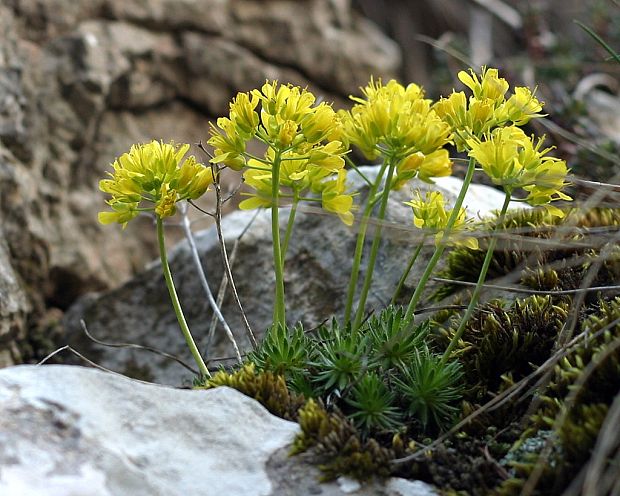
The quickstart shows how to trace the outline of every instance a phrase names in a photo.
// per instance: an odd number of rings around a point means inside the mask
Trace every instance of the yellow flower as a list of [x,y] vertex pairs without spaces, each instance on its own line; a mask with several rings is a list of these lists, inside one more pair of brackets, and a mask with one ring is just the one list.
[[519,152],[529,139],[522,130],[513,126],[495,129],[484,141],[473,138],[468,139],[467,143],[470,149],[469,155],[479,163],[484,171],[491,179],[496,184],[511,188],[517,187],[523,172],[523,164],[518,161]]
[[464,92],[454,92],[447,98],[441,98],[433,107],[436,113],[446,122],[450,125],[454,134],[453,139],[458,151],[468,151],[468,140],[474,138],[481,138],[496,128],[510,123],[520,126],[525,124],[533,118],[541,117],[542,103],[534,97],[533,93],[527,87],[515,87],[513,95],[506,99],[506,95],[509,86],[505,79],[499,77],[497,69],[483,68],[480,77],[471,70],[469,72],[461,71],[457,77],[472,91],[473,95],[467,99]]
[[246,147],[246,140],[250,138],[244,138],[245,134],[239,132],[237,127],[231,119],[223,117],[217,119],[217,127],[209,122],[211,138],[207,141],[214,149],[214,158],[210,161],[213,163],[221,163],[235,170],[240,170],[245,164],[245,160],[243,157]]
[[247,93],[239,93],[236,98],[234,98],[230,105],[230,120],[234,125],[238,133],[248,139],[254,135],[259,122],[259,118],[257,112],[255,110],[259,100],[255,95],[251,95]]
[[[407,205],[411,206],[413,211],[413,222],[416,227],[437,231],[435,239],[438,244],[443,238],[443,231],[447,226],[449,218],[453,211],[446,209],[446,203],[445,199],[441,193],[437,191],[427,191],[423,197],[420,191],[416,191],[414,198],[409,202],[403,202]],[[451,230],[452,233],[463,231],[469,223],[467,218],[465,209],[461,208],[453,226]],[[478,249],[477,239],[458,236],[453,240],[448,240],[448,244],[456,244],[469,247],[473,249]]]
[[285,120],[279,129],[278,136],[278,144],[285,148],[289,146],[293,141],[296,136],[298,127],[297,123],[291,120]]
[[452,163],[450,160],[448,151],[444,149],[439,149],[428,155],[418,152],[410,155],[399,163],[396,168],[396,176],[393,181],[392,186],[393,189],[399,189],[410,180],[417,177],[423,181],[433,184],[432,178],[448,176],[452,173]]
[[368,159],[373,159],[383,153],[401,159],[418,151],[429,154],[449,143],[451,136],[450,126],[440,118],[431,107],[431,101],[423,98],[423,91],[416,84],[405,87],[393,80],[384,86],[380,80],[376,82],[372,80],[362,91],[366,98],[351,97],[355,104],[351,111],[340,113],[343,126],[343,133],[346,140],[356,145]]
[[99,212],[98,215],[98,219],[101,224],[120,223],[125,228],[127,223],[139,214],[138,207],[138,203],[126,203],[122,202],[110,203],[109,203],[113,211]]
[[438,177],[443,177],[450,176],[452,172],[452,163],[449,157],[448,151],[444,149],[440,149],[426,156],[420,167],[418,177],[423,181],[433,183],[431,178]]
[[352,211],[353,207],[353,199],[352,195],[346,193],[346,171],[340,170],[336,179],[322,183],[322,205],[325,210],[331,212],[336,213],[345,225],[352,226],[354,218]]
[[[157,141],[153,141],[147,144],[133,145],[128,153],[121,155],[112,165],[114,172],[109,172],[110,179],[100,181],[99,188],[113,197],[106,202],[112,207],[112,212],[103,212],[98,215],[101,223],[117,222],[124,225],[141,211],[154,211],[160,218],[175,214],[175,202],[186,199],[195,199],[202,195],[213,181],[212,170],[197,163],[193,156],[183,160],[189,148],[188,144],[178,146]],[[147,206],[141,207],[144,202]]]
[[467,141],[471,149],[469,155],[475,159],[494,183],[503,186],[506,192],[512,193],[516,188],[521,188],[529,193],[526,201],[532,205],[542,205],[558,199],[570,200],[570,197],[560,191],[568,184],[565,180],[568,172],[565,161],[546,155],[552,148],[541,149],[544,138],[539,139],[536,143],[515,125],[503,128],[497,128],[483,140],[473,138]]
[[482,100],[487,98],[496,101],[503,101],[505,94],[510,86],[505,79],[498,76],[498,69],[482,67],[480,79],[474,71],[470,69],[469,73],[462,71],[458,73],[458,77],[461,82],[471,90],[475,98]]
[[247,169],[243,174],[245,184],[250,187],[256,192],[252,193],[240,193],[244,196],[249,196],[249,198],[240,202],[239,208],[243,210],[249,210],[264,207],[270,207],[272,203],[272,188],[271,190],[272,179],[271,172],[252,169]]
[[525,87],[516,87],[513,94],[503,105],[498,111],[499,119],[503,121],[510,121],[516,125],[521,126],[528,123],[533,118],[537,118],[545,115],[540,113],[544,104],[537,99],[529,88]]
[[318,143],[326,139],[333,140],[338,140],[342,131],[340,121],[337,114],[329,104],[323,102],[317,106],[312,114],[307,114],[302,120],[301,124],[303,128],[303,134],[307,142],[313,144]]
[[[341,141],[342,133],[342,123],[329,104],[323,103],[315,106],[315,96],[304,88],[288,85],[280,85],[275,81],[265,83],[260,89],[255,89],[248,93],[239,93],[230,106],[230,116],[218,119],[217,126],[211,126],[211,137],[208,142],[215,150],[215,155],[211,162],[223,164],[237,170],[242,169],[246,164],[246,145],[249,140],[256,138],[269,147],[284,153],[292,150],[299,154],[310,154],[315,148],[320,149],[324,142]],[[341,162],[337,157],[333,162]]]
[[167,183],[162,183],[160,190],[160,198],[156,203],[155,212],[158,216],[162,218],[172,216],[176,213],[176,203],[178,194],[176,190],[170,188]]
[[344,148],[341,142],[337,141],[331,141],[325,145],[314,147],[308,154],[308,164],[328,169],[334,171],[344,168],[344,161],[343,156],[346,150]]

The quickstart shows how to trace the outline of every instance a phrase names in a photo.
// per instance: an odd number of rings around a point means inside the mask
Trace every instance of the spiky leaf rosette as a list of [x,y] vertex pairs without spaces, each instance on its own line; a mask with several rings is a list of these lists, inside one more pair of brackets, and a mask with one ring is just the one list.
[[402,367],[400,377],[395,378],[394,382],[407,405],[408,413],[414,418],[419,421],[424,429],[431,426],[443,429],[449,426],[459,410],[456,405],[461,398],[461,380],[462,374],[461,365],[457,362],[448,362],[442,365],[440,356],[432,353],[427,348],[416,352],[411,362]]
[[390,306],[382,311],[379,315],[371,317],[364,326],[361,332],[367,333],[370,339],[370,345],[373,364],[380,366],[385,371],[390,370],[410,361],[414,356],[416,352],[422,349],[429,333],[429,325],[425,322],[411,329],[410,321],[404,318],[403,308]]
[[269,328],[263,340],[258,347],[247,356],[248,360],[256,365],[259,370],[269,370],[277,374],[289,376],[306,368],[306,364],[309,358],[311,343],[304,331],[302,324],[300,323],[292,328],[281,325],[274,325]]
[[399,411],[394,405],[395,394],[389,390],[384,382],[377,373],[371,372],[362,377],[353,387],[349,397],[345,399],[346,403],[355,409],[348,415],[362,431],[368,432],[372,429],[381,429],[391,431],[395,431],[400,427],[401,416]]
[[369,341],[368,337],[359,332],[353,334],[349,325],[342,329],[334,319],[330,326],[321,326],[318,332],[318,340],[315,350],[315,360],[310,364],[316,371],[314,381],[321,392],[328,393],[334,390],[342,391],[357,379],[368,367]]

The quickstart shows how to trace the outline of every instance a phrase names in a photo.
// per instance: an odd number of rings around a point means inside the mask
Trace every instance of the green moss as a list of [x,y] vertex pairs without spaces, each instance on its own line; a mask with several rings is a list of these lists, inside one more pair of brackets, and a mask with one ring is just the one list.
[[539,460],[537,456],[515,457],[510,461],[516,476],[499,487],[499,495],[509,495],[518,494],[523,481],[527,479],[536,465],[543,464],[541,477],[535,494],[548,495],[562,494],[563,490],[574,481],[575,476],[590,457],[610,405],[620,392],[620,348],[608,348],[620,338],[620,297],[609,301],[600,301],[597,310],[582,321],[581,330],[589,332],[589,338],[580,342],[555,366],[549,385],[543,392],[537,409],[530,418],[519,444],[526,443],[535,438],[541,429],[557,429],[555,448],[546,460]]
[[[574,289],[579,287],[590,261],[598,257],[600,251],[581,246],[575,243],[582,240],[592,228],[620,225],[620,208],[602,208],[584,209],[574,208],[565,210],[566,216],[562,219],[550,215],[543,209],[528,209],[520,210],[510,215],[499,226],[513,235],[510,239],[502,240],[501,246],[494,252],[487,279],[501,277],[516,271],[522,272],[522,283],[534,289],[542,290],[561,289]],[[478,278],[484,257],[487,239],[480,238],[480,251],[458,246],[447,254],[446,269],[440,273],[440,277],[461,281],[475,282]],[[611,280],[617,280],[620,275],[620,253],[604,264],[597,276],[596,285],[602,285]],[[436,291],[434,298],[439,299],[449,296],[462,287],[457,284],[444,284]],[[481,231],[489,231],[495,228],[497,220],[493,219],[478,224]],[[551,271],[548,264],[565,266]],[[552,240],[552,244],[543,244],[537,240]]]
[[206,380],[204,384],[198,386],[197,389],[208,389],[221,386],[227,386],[235,389],[258,401],[272,413],[282,418],[296,421],[298,409],[304,404],[304,397],[290,392],[283,376],[267,371],[257,372],[254,364],[249,363],[231,374],[225,371],[219,371],[211,378]]
[[302,431],[295,440],[293,447],[293,453],[299,453],[310,449],[318,458],[325,480],[333,479],[341,475],[349,475],[360,480],[364,480],[374,476],[389,476],[395,469],[390,463],[394,458],[405,455],[405,447],[404,443],[398,434],[392,436],[391,447],[385,447],[385,442],[381,442],[373,438],[364,438],[351,422],[339,412],[329,412],[317,401],[311,399],[299,410],[299,423]]
[[[458,356],[463,365],[466,381],[470,388],[467,398],[471,401],[483,400],[489,392],[494,393],[501,389],[502,383],[520,380],[532,371],[534,366],[542,364],[549,356],[555,340],[567,317],[568,311],[568,302],[554,302],[550,296],[531,296],[507,306],[499,301],[494,301],[481,306],[468,322],[459,345]],[[451,338],[458,324],[456,317],[446,332],[447,339]]]

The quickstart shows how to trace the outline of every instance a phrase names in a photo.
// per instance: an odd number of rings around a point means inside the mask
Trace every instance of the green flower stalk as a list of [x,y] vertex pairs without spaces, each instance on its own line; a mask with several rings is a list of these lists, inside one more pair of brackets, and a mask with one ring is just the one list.
[[[477,283],[471,296],[470,301],[464,315],[461,320],[458,328],[452,338],[441,359],[441,364],[447,363],[454,348],[457,344],[463,333],[468,322],[474,311],[479,300],[480,294],[484,284],[497,242],[497,236],[493,236],[490,240]],[[510,192],[506,192],[504,202],[500,211],[497,226],[501,225],[507,211],[511,196]]]
[[189,148],[187,144],[179,146],[153,141],[147,144],[133,145],[129,153],[125,153],[112,164],[114,172],[109,172],[110,179],[100,181],[100,190],[113,196],[106,202],[113,210],[99,213],[99,220],[102,224],[119,223],[124,227],[141,212],[153,212],[156,218],[158,243],[163,273],[175,313],[183,335],[202,376],[211,376],[193,339],[181,308],[168,263],[165,245],[163,219],[176,214],[176,202],[196,199],[206,192],[213,179],[211,169],[197,163],[193,156],[183,159]]
[[480,75],[462,70],[457,76],[472,94],[468,99],[464,92],[453,92],[449,97],[441,99],[433,105],[433,109],[452,129],[454,142],[458,151],[468,152],[470,159],[466,175],[452,212],[433,255],[421,277],[407,308],[406,317],[412,318],[428,281],[444,251],[451,232],[454,227],[475,170],[476,163],[480,164],[483,170],[495,184],[500,185],[510,194],[519,187],[528,193],[526,201],[532,205],[542,205],[553,215],[562,216],[561,210],[548,204],[554,200],[571,200],[560,190],[566,185],[565,180],[568,171],[564,161],[546,155],[551,149],[541,149],[543,138],[535,142],[518,127],[528,123],[531,119],[541,117],[542,104],[528,87],[515,87],[511,96],[507,97],[509,83],[500,77],[497,69],[483,67]]
[[472,180],[475,169],[475,161],[470,158],[467,171],[461,189],[453,207],[452,211],[441,233],[441,236],[436,244],[435,250],[419,280],[415,290],[406,309],[405,319],[413,321],[415,310],[421,298],[427,283],[430,278],[446,247],[451,232],[460,214],[463,202],[467,191]]
[[[356,331],[359,327],[364,317],[365,305],[372,281],[373,273],[380,244],[382,227],[380,223],[376,226],[374,236],[369,256],[368,265],[359,299],[358,306],[353,325],[353,330]],[[385,217],[390,188],[386,185],[381,195],[381,201],[378,214],[378,219],[382,221]],[[395,166],[394,161],[388,161],[387,178],[391,178],[394,172]]]
[[[284,261],[293,228],[298,202],[318,202],[324,210],[337,214],[344,223],[350,226],[353,222],[353,197],[347,190],[343,158],[347,148],[342,140],[342,126],[339,117],[327,103],[315,104],[315,96],[306,90],[290,85],[280,85],[276,82],[267,82],[259,89],[246,93],[239,93],[230,105],[230,116],[218,119],[216,126],[212,126],[209,143],[215,150],[212,162],[243,171],[244,181],[254,192],[243,194],[249,197],[240,203],[240,209],[271,208],[273,247],[273,261],[275,276],[274,324],[284,326],[286,322],[285,308]],[[279,212],[281,201],[293,203],[283,241],[280,236]],[[253,140],[260,142],[265,148],[263,156],[252,155],[246,151],[246,143]]]
[[[350,280],[345,311],[345,322],[350,320],[360,266],[368,219],[376,202],[380,201],[378,220],[384,220],[389,192],[393,189],[398,189],[415,177],[432,183],[431,178],[450,175],[452,166],[448,153],[443,147],[449,143],[451,135],[450,125],[443,121],[432,108],[430,99],[425,99],[423,90],[415,84],[404,86],[393,80],[384,85],[381,81],[371,81],[362,91],[365,98],[351,97],[356,103],[350,112],[340,111],[346,139],[360,149],[369,160],[383,157],[383,166],[371,189],[367,205],[362,218]],[[363,318],[367,296],[371,286],[375,262],[381,237],[380,222],[372,243],[367,270],[361,290],[353,327],[354,332]]]

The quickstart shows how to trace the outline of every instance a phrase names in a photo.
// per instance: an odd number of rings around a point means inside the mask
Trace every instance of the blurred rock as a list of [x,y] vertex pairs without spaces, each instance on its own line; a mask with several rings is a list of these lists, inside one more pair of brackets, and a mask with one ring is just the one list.
[[[390,76],[400,64],[400,53],[394,44],[341,0],[266,1],[256,0],[9,0],[0,3],[0,175],[0,207],[9,265],[16,271],[33,311],[29,320],[34,326],[47,307],[66,309],[79,295],[120,283],[155,256],[155,240],[149,220],[136,220],[125,232],[97,225],[96,212],[104,207],[104,196],[96,188],[110,162],[134,143],[158,138],[193,143],[208,137],[208,120],[223,114],[235,93],[262,84],[267,77],[311,87],[326,99],[344,100],[371,76]],[[0,342],[0,354],[15,344]]]
[[31,308],[25,292],[21,286],[20,281],[11,264],[9,252],[4,237],[0,237],[0,367],[10,365],[21,359],[21,353],[16,345],[17,341],[25,337],[26,329],[26,317]]
[[[99,295],[90,295],[77,302],[67,314],[65,322],[70,343],[100,364],[119,372],[169,384],[177,384],[190,379],[190,374],[175,362],[143,351],[101,347],[86,339],[79,322],[83,318],[91,334],[106,342],[129,342],[148,346],[191,360],[170,303],[159,264],[154,262],[150,268],[119,288]],[[309,329],[334,316],[342,317],[357,234],[354,228],[348,228],[335,216],[300,207],[286,259],[285,274],[288,323],[300,321]],[[253,222],[254,211],[235,211],[223,219],[223,230],[230,251],[235,240],[247,229],[240,241],[233,271],[240,296],[253,329],[260,338],[272,321],[274,282],[272,255],[270,212],[261,210]],[[391,195],[388,206],[387,221],[383,229],[383,238],[367,306],[367,310],[382,308],[388,303],[411,254],[421,240],[420,234],[412,225],[411,208],[401,203],[410,199],[410,188],[428,189],[430,185],[413,181],[409,186]],[[205,339],[210,325],[211,313],[195,272],[186,243],[181,243],[170,252],[171,268],[187,320],[201,350],[205,349]],[[196,234],[197,246],[215,295],[223,275],[216,231],[211,228]],[[483,216],[500,207],[505,195],[487,186],[472,185],[464,202],[471,216]],[[248,348],[239,311],[229,295],[223,305],[223,313],[243,348]],[[408,279],[404,297],[410,295],[433,250],[434,241],[429,239]],[[462,184],[460,178],[439,178],[436,187],[453,203]],[[207,350],[209,358],[229,357],[232,351],[222,332],[217,332],[212,348]],[[288,217],[288,209],[282,209],[280,220],[284,230]],[[353,189],[361,189],[361,182],[353,172]],[[361,168],[372,178],[377,168]],[[370,233],[367,237],[368,245],[373,238]],[[364,277],[363,266],[359,287]],[[362,188],[361,198],[368,192]]]

